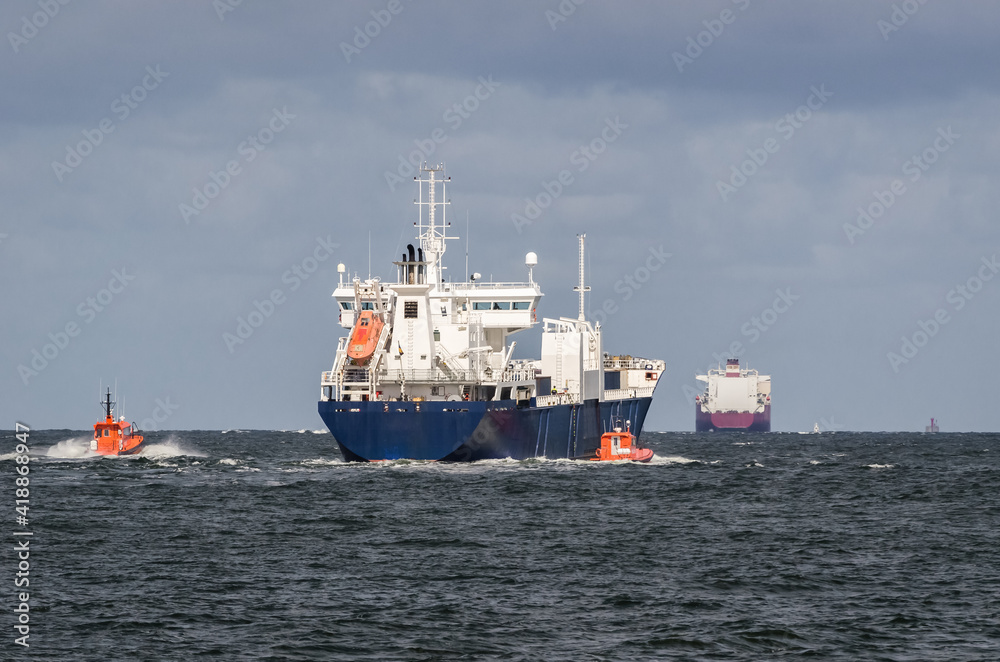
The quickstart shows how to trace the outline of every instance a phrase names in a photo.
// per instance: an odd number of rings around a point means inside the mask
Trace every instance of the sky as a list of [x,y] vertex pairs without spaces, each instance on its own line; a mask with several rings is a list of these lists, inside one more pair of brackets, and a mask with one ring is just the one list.
[[[165,2],[16,0],[0,5],[0,280],[0,426],[87,429],[98,419],[100,387],[115,386],[126,416],[146,429],[319,429],[320,374],[332,365],[340,328],[332,295],[340,262],[353,274],[394,278],[392,260],[414,236],[412,162],[445,163],[453,235],[444,260],[453,281],[475,271],[499,281],[526,281],[525,253],[538,253],[534,275],[544,294],[538,317],[576,316],[577,234],[586,233],[589,317],[603,325],[605,351],[665,360],[645,429],[693,431],[695,377],[732,355],[772,378],[773,430],[921,430],[936,416],[942,431],[1000,430],[997,379],[990,365],[998,353],[1000,116],[1000,5],[988,2],[775,1],[612,2],[561,0],[501,3],[392,0],[347,3],[235,1]],[[538,356],[540,329],[519,332],[515,358]]]

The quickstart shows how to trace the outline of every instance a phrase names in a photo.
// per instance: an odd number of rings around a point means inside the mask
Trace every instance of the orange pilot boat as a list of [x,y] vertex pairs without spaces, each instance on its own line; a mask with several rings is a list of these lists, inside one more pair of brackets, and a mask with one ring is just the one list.
[[630,431],[630,422],[626,421],[625,429],[623,431],[619,420],[612,431],[606,432],[601,436],[601,446],[596,450],[597,456],[590,461],[608,461],[625,460],[639,462],[649,462],[654,455],[653,450],[639,446]]
[[371,310],[363,310],[354,325],[348,345],[347,355],[359,365],[365,365],[375,351],[384,326],[382,318]]
[[108,388],[105,400],[100,402],[105,411],[105,420],[94,424],[94,436],[91,442],[91,450],[102,455],[129,455],[137,453],[144,441],[144,437],[136,430],[134,425],[125,421],[123,416],[116,422],[112,413],[115,403],[110,400],[110,388]]

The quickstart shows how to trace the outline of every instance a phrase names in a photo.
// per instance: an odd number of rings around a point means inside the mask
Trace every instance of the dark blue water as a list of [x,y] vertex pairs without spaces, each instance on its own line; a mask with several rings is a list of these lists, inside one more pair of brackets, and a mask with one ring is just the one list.
[[[328,434],[284,432],[153,432],[143,457],[88,458],[85,432],[31,432],[31,647],[14,646],[15,554],[4,544],[5,611],[0,658],[69,659],[652,660],[755,660],[806,657],[827,660],[997,660],[1000,651],[1000,434],[645,434],[658,456],[648,465],[562,461],[493,461],[468,465],[404,462],[352,466],[341,462]],[[8,435],[0,470],[10,506],[8,531],[15,527],[13,438]]]

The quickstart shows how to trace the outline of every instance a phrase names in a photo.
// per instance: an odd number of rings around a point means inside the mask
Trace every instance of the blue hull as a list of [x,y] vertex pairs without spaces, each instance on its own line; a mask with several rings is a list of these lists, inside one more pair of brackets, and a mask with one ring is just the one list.
[[370,401],[319,401],[319,414],[337,442],[346,461],[368,461],[401,459],[463,461],[506,458],[521,459],[544,457],[549,459],[594,457],[603,432],[607,431],[614,420],[631,421],[632,434],[639,435],[651,401],[649,397],[607,402],[588,400],[581,404],[544,407],[526,406],[518,407],[516,401],[398,401],[392,402]]

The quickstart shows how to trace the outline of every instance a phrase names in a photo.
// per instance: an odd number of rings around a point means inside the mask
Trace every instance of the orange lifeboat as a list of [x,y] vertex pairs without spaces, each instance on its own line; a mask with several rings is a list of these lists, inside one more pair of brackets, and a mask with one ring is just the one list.
[[375,351],[384,323],[380,316],[375,315],[372,310],[364,310],[360,314],[352,330],[347,352],[348,356],[360,365],[365,364]]
[[135,429],[134,424],[125,422],[123,417],[116,422],[113,415],[114,404],[110,399],[110,387],[105,400],[100,403],[105,410],[105,420],[94,424],[94,436],[91,442],[91,450],[102,455],[130,455],[138,452],[145,438]]
[[627,421],[624,432],[619,422],[617,426],[611,431],[604,433],[601,438],[601,446],[596,450],[597,456],[590,461],[609,461],[624,460],[640,462],[649,462],[652,458],[654,453],[651,449],[640,447],[631,433]]

